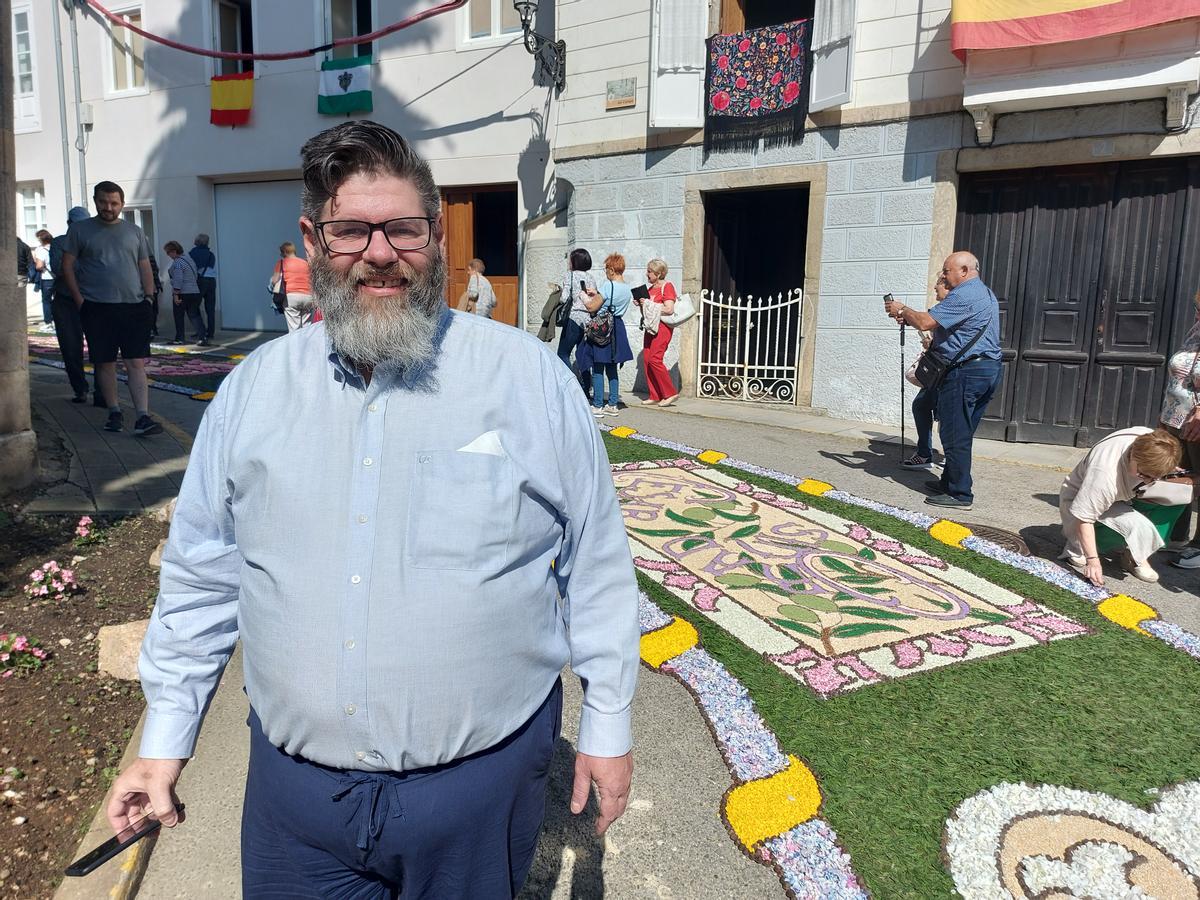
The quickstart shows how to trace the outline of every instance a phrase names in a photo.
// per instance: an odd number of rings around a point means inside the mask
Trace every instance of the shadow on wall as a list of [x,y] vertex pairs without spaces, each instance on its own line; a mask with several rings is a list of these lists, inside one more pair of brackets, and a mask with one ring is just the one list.
[[[595,834],[598,805],[592,792],[582,814],[573,815],[569,808],[574,776],[575,749],[569,740],[560,737],[556,743],[547,786],[546,812],[538,848],[519,900],[543,900],[552,896],[568,897],[572,900],[600,900],[604,897],[605,887],[602,865],[605,845]],[[559,890],[560,879],[566,879]]]

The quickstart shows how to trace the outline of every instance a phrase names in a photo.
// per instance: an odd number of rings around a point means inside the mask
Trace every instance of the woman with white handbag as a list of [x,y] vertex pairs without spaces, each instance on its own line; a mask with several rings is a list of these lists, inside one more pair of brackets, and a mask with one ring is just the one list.
[[655,304],[658,308],[652,310],[650,319],[658,318],[657,327],[653,330],[647,326],[644,338],[644,350],[643,354],[649,398],[641,405],[666,407],[674,404],[678,393],[665,366],[664,357],[674,329],[667,319],[675,312],[677,295],[674,286],[665,280],[668,268],[664,260],[655,258],[647,263],[646,276],[649,295],[647,299],[637,301],[645,313],[648,308],[647,304]]

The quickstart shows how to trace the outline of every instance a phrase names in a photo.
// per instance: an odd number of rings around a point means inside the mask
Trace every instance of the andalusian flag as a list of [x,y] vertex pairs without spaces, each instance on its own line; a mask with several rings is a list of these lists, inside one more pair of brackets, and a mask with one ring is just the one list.
[[962,60],[968,50],[1009,48],[1074,41],[1129,31],[1183,19],[1200,16],[1200,0],[952,0],[951,17],[951,48]]
[[211,83],[211,104],[210,123],[214,125],[227,126],[246,125],[249,120],[253,97],[254,73],[249,72],[213,77]]
[[332,115],[372,111],[371,74],[371,55],[365,55],[352,58],[322,61],[318,102],[318,113]]

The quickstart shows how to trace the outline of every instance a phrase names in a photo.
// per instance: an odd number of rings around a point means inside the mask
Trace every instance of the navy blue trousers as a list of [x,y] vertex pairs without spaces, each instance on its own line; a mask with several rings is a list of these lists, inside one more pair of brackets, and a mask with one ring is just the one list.
[[331,769],[285,753],[266,740],[256,713],[250,712],[251,747],[242,822],[241,849],[244,898],[288,900],[338,898],[404,898],[510,900],[518,893],[532,863],[544,814],[547,776],[561,724],[562,688],[560,681],[526,724],[496,746],[446,765],[403,773],[377,773]]
[[956,367],[947,372],[939,386],[936,403],[940,437],[945,461],[940,483],[942,491],[959,500],[973,501],[971,461],[974,434],[1002,377],[1002,365],[1000,360],[980,358]]

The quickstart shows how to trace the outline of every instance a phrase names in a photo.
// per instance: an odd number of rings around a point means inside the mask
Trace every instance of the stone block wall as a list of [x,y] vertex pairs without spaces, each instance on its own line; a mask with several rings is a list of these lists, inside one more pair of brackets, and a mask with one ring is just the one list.
[[[608,252],[620,251],[628,258],[627,282],[641,284],[646,260],[659,255],[673,269],[669,277],[678,284],[684,237],[683,192],[688,174],[806,163],[824,163],[828,174],[817,328],[808,340],[816,341],[812,404],[837,416],[878,421],[898,420],[897,382],[899,365],[896,329],[882,313],[880,296],[887,291],[921,308],[929,292],[927,273],[933,211],[933,178],[938,152],[960,145],[961,113],[907,122],[824,129],[808,133],[798,146],[711,155],[706,159],[699,146],[559,162],[556,173],[574,186],[574,200],[568,228],[571,245],[587,247],[598,270]],[[634,311],[630,343],[641,345]],[[883,375],[883,361],[896,356]]]

